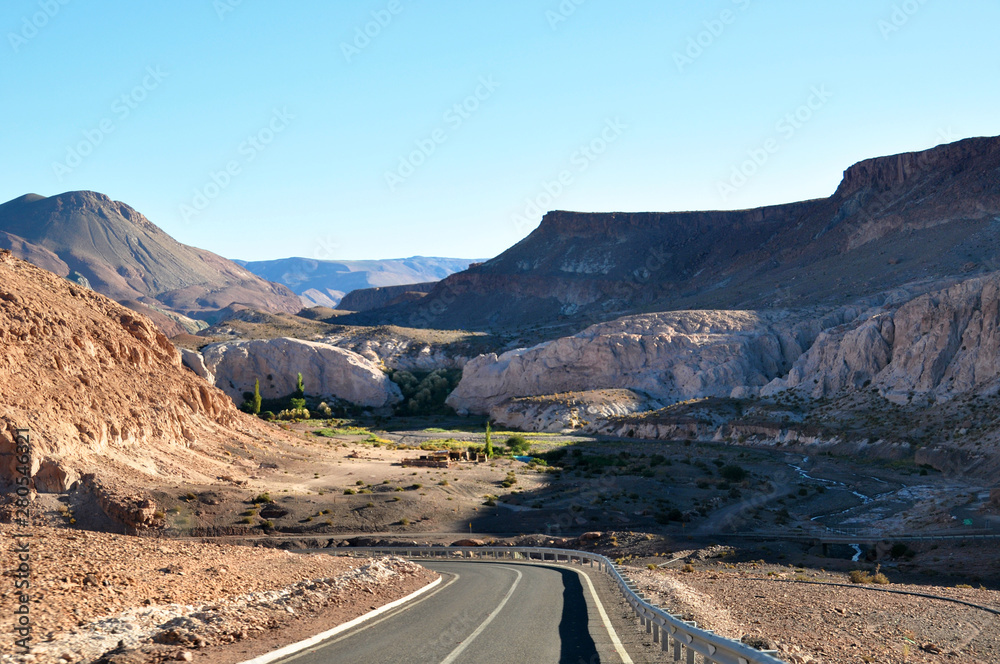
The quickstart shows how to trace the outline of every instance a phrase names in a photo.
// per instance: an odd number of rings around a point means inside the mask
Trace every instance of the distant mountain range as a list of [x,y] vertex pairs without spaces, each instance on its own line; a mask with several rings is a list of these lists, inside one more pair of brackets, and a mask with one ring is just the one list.
[[492,329],[538,327],[563,334],[627,314],[692,309],[752,309],[836,305],[864,296],[889,292],[901,286],[1000,270],[1000,137],[969,139],[924,151],[870,159],[847,168],[839,188],[828,198],[741,211],[614,213],[549,212],[529,236],[495,258],[444,279],[425,297],[339,318],[343,324],[387,324],[444,329]]
[[50,197],[29,194],[0,205],[0,248],[8,249],[16,256],[63,277],[67,277],[150,317],[170,336],[206,326],[191,319],[214,322],[219,312],[234,304],[243,304],[266,311],[296,313],[302,308],[298,297],[284,286],[265,281],[244,268],[211,252],[179,243],[130,206],[96,192],[78,191]]
[[273,282],[285,285],[300,297],[304,306],[317,306],[336,307],[346,294],[354,290],[425,283],[437,281],[468,268],[476,260],[464,259],[414,256],[409,258],[377,260],[336,261],[294,258],[260,261],[235,261],[256,275]]

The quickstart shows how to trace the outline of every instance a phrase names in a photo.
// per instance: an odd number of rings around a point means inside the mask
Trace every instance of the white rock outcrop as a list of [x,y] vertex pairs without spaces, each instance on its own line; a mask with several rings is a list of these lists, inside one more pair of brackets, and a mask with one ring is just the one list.
[[205,364],[204,356],[199,352],[181,348],[183,349],[179,349],[183,365],[202,378],[213,384],[215,383],[215,377]]
[[560,432],[578,430],[588,430],[589,425],[599,420],[662,408],[663,404],[630,390],[598,390],[586,392],[553,395],[548,397],[530,397],[510,399],[490,409],[490,419],[502,426],[526,431],[545,432]]
[[215,385],[231,396],[236,401],[242,401],[243,392],[253,391],[255,380],[260,380],[261,395],[266,398],[282,397],[294,392],[298,373],[302,374],[306,393],[311,396],[339,398],[363,407],[382,408],[403,400],[399,388],[371,361],[351,351],[321,343],[288,338],[277,339],[227,342],[211,345],[203,350],[204,364],[208,371],[215,376]]
[[859,319],[820,334],[813,346],[797,360],[787,376],[774,380],[761,391],[766,395],[790,389],[803,392],[815,398],[831,395],[844,389],[874,387],[885,397],[897,403],[947,400],[967,391],[985,389],[996,393],[1000,380],[1000,273],[967,280],[944,289],[915,297],[892,310]]
[[632,389],[666,403],[707,396],[743,396],[755,394],[775,378],[784,376],[821,331],[857,317],[861,312],[849,306],[832,313],[792,314],[788,312],[716,311],[683,311],[627,317],[593,326],[573,336],[547,342],[528,349],[479,356],[466,364],[462,381],[447,401],[456,411],[483,413],[511,398],[611,388]]

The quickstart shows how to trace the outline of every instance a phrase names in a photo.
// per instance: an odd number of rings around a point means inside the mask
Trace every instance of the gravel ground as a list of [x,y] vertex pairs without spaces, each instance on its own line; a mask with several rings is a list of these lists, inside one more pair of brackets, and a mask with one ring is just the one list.
[[[149,539],[46,528],[31,529],[31,618],[33,637],[31,654],[19,654],[9,628],[0,642],[0,662],[70,663],[104,661],[118,664],[174,660],[211,662],[240,661],[243,653],[263,651],[305,638],[412,592],[436,578],[436,574],[399,558],[353,559],[297,554],[279,550]],[[18,601],[11,570],[17,567],[9,527],[1,527],[5,587],[0,588],[0,612],[11,617]],[[321,615],[323,626],[311,624],[311,619]],[[267,643],[261,648],[252,645],[257,639]]]
[[994,664],[1000,661],[1000,616],[978,609],[936,599],[878,592],[876,588],[907,591],[950,597],[1000,610],[1000,592],[985,589],[900,585],[842,587],[802,583],[797,581],[850,584],[847,575],[753,563],[733,565],[715,562],[693,571],[633,568],[629,573],[643,591],[659,605],[720,634],[735,639],[747,637],[766,642],[778,649],[782,658],[791,663],[854,664],[916,664],[948,662],[967,664]]

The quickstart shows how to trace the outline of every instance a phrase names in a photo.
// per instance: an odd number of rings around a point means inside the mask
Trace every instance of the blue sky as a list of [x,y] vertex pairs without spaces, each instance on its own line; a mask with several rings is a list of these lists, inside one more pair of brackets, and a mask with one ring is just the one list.
[[619,211],[734,209],[828,196],[849,164],[871,156],[922,149],[965,137],[1000,134],[999,46],[1000,4],[985,0],[844,0],[840,2],[729,0],[678,2],[584,0],[360,1],[183,0],[124,4],[107,0],[7,0],[0,11],[0,82],[4,97],[0,130],[0,199],[89,188],[127,202],[179,240],[231,257],[257,260],[295,255],[331,259],[383,258],[416,255],[492,257],[535,228],[544,210]]

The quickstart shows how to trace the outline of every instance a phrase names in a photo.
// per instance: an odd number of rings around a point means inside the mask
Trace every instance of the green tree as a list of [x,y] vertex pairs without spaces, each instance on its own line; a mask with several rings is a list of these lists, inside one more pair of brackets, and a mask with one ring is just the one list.
[[491,437],[491,430],[490,423],[488,420],[486,424],[485,441],[485,455],[489,458],[494,458],[494,450]]
[[530,451],[531,443],[523,436],[519,435],[515,435],[508,438],[506,445],[514,455],[525,455]]
[[251,402],[251,411],[253,415],[259,415],[261,411],[262,399],[260,392],[259,379],[255,380],[254,393]]
[[304,397],[304,385],[303,376],[301,372],[297,376],[297,381],[295,394],[296,398],[300,399]]

